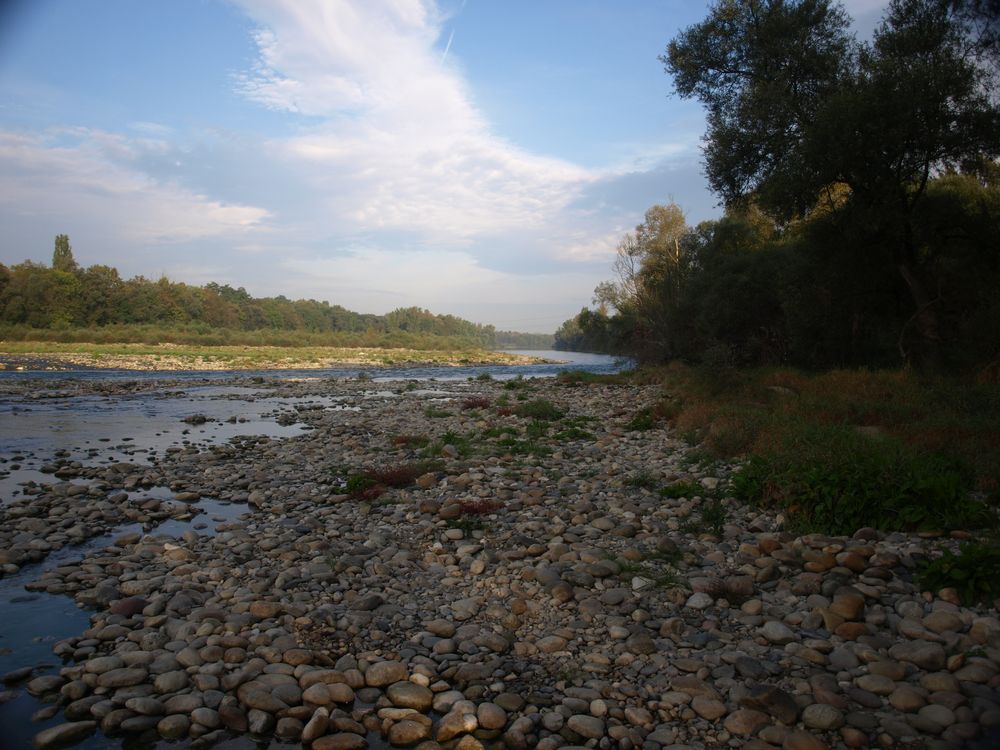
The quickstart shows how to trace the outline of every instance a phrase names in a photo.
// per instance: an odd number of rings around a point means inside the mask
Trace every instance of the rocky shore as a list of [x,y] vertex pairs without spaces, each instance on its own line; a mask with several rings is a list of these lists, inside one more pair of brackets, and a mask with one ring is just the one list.
[[[174,447],[154,463],[95,466],[52,461],[53,482],[0,509],[0,564],[11,575],[54,550],[131,521],[153,524],[207,498],[247,504],[247,513],[206,535],[129,534],[78,562],[49,569],[28,588],[71,596],[93,611],[89,630],[54,646],[66,663],[58,673],[33,677],[30,669],[4,678],[12,690],[26,690],[48,702],[38,718],[61,714],[65,721],[35,736],[38,748],[70,744],[97,732],[192,740],[194,748],[237,735],[270,735],[319,750],[357,750],[372,745],[466,750],[589,747],[620,750],[894,748],[994,747],[1000,730],[1000,623],[996,610],[964,606],[953,591],[923,592],[914,581],[915,561],[954,540],[862,529],[851,537],[794,536],[773,513],[735,504],[726,491],[731,466],[699,463],[697,453],[666,429],[630,430],[634,416],[659,396],[655,386],[567,386],[554,381],[420,383],[381,394],[361,380],[267,383],[272,394],[346,397],[358,410],[307,408],[297,415],[313,429],[292,439],[245,438],[207,449]],[[158,485],[173,490],[172,500],[146,498],[142,490]],[[411,481],[389,482],[413,467],[422,469]]]

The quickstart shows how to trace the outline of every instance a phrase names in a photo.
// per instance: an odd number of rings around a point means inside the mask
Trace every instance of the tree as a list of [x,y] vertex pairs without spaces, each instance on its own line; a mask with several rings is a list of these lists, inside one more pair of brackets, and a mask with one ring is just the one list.
[[75,273],[79,268],[73,256],[68,235],[62,234],[56,235],[52,263],[53,270]]
[[996,51],[988,31],[996,28],[995,3],[970,0],[893,0],[871,44],[860,44],[850,39],[846,14],[827,0],[720,0],[711,9],[708,19],[680,33],[662,58],[680,96],[700,98],[709,112],[705,165],[710,184],[729,207],[752,198],[782,222],[811,212],[829,188],[844,185],[857,209],[853,217],[867,223],[866,252],[879,253],[894,269],[910,298],[911,316],[900,333],[900,351],[909,362],[935,363],[944,334],[937,310],[939,300],[932,276],[914,241],[914,222],[931,177],[970,161],[990,161],[1000,152],[1000,111],[995,104],[996,76],[983,61]]

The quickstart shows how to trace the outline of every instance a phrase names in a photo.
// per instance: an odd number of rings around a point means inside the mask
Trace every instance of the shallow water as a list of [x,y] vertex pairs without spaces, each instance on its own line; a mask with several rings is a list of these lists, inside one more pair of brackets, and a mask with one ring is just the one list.
[[[43,562],[24,566],[18,574],[0,579],[0,623],[0,675],[27,666],[35,667],[31,678],[57,672],[63,662],[51,652],[53,645],[63,639],[78,635],[90,626],[89,612],[77,606],[72,597],[25,590],[25,586],[40,577],[45,571],[74,562],[110,546],[123,534],[144,532],[141,524],[125,524],[105,535],[91,539],[80,545],[68,546],[53,552]],[[15,698],[0,704],[1,748],[30,748],[33,736],[42,729],[62,723],[64,719],[60,714],[44,722],[32,722],[29,717],[44,705],[26,692],[22,683],[14,688]],[[191,516],[185,520],[168,519],[151,530],[150,534],[178,537],[189,529],[201,535],[214,535],[218,524],[234,521],[247,511],[246,506],[204,498],[189,507]],[[89,749],[122,747],[122,740],[96,735],[76,747]],[[174,494],[164,487],[142,491],[145,496],[172,498]]]
[[96,380],[105,379],[146,381],[162,379],[221,380],[236,377],[300,380],[330,378],[353,378],[363,374],[377,381],[406,380],[463,380],[485,375],[501,380],[519,377],[552,377],[563,371],[581,370],[596,373],[615,373],[632,365],[628,360],[607,355],[549,350],[514,350],[510,353],[544,358],[556,362],[530,365],[488,365],[377,367],[354,365],[317,369],[302,369],[219,371],[165,371],[99,370],[84,368],[74,368],[55,370],[0,370],[0,379],[79,379]]
[[[55,371],[0,371],[0,379],[65,379],[69,385],[59,393],[48,392],[46,397],[0,396],[0,504],[22,498],[38,485],[64,481],[40,470],[54,461],[78,461],[84,465],[102,465],[117,462],[148,464],[170,448],[218,444],[240,435],[258,435],[284,439],[301,433],[306,427],[300,423],[280,424],[274,420],[291,421],[301,408],[358,409],[336,397],[292,397],[275,395],[254,378],[297,380],[356,377],[363,372],[377,382],[408,380],[464,381],[486,374],[493,378],[550,377],[568,368],[601,373],[618,372],[627,364],[607,356],[545,351],[519,353],[568,360],[560,365],[386,368],[378,370],[358,367],[323,370],[291,370],[250,373],[215,372]],[[0,579],[0,675],[25,666],[37,667],[32,677],[57,671],[61,664],[51,651],[54,643],[87,630],[90,616],[68,596],[26,591],[23,587],[48,570],[109,546],[122,534],[142,531],[140,524],[126,524],[104,536],[55,551],[42,562],[26,566],[16,575]],[[46,722],[32,722],[29,717],[43,705],[24,691],[23,683],[10,689],[16,697],[0,705],[0,750],[31,747],[31,738],[41,729],[64,722],[61,713]],[[237,519],[247,507],[204,498],[190,507],[192,518],[166,520],[149,533],[179,536],[188,530],[213,535],[217,522]],[[97,381],[102,379],[143,381],[172,380],[171,387],[110,396],[73,396],[73,380]],[[87,750],[109,748],[175,750],[189,747],[190,741],[167,743],[153,734],[113,739],[97,733],[75,747]],[[216,743],[215,750],[276,750],[301,747],[297,744],[242,736]],[[454,392],[411,388],[407,394],[445,399],[462,395],[457,382]],[[362,400],[398,397],[398,388],[374,388],[361,396]],[[172,499],[169,488],[151,488],[128,493],[136,496]],[[370,748],[389,748],[380,734],[368,734]],[[196,426],[180,420],[198,414],[210,420]],[[212,380],[232,380],[240,377],[239,384],[213,384]]]

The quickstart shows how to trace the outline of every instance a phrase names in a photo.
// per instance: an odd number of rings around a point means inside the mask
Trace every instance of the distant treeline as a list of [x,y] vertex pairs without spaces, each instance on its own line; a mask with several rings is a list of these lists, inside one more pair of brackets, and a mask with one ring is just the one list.
[[215,344],[408,347],[422,349],[445,348],[549,348],[552,335],[497,331],[494,326],[477,324],[452,315],[438,315],[416,307],[398,309],[384,315],[358,313],[325,301],[288,299],[284,296],[255,298],[244,289],[214,283],[196,286],[161,278],[155,281],[140,276],[123,280],[115,268],[100,264],[84,268],[75,262],[67,235],[56,237],[52,267],[28,261],[10,267],[0,264],[0,338],[20,340]]

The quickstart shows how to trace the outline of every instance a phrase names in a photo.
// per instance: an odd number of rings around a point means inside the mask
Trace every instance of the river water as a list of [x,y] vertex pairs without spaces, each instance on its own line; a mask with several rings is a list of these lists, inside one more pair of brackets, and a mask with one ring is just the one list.
[[[385,368],[349,367],[318,370],[271,370],[255,372],[142,372],[118,370],[0,371],[0,381],[40,378],[49,381],[43,394],[0,395],[0,506],[24,499],[59,480],[50,474],[53,461],[77,461],[86,466],[122,462],[146,465],[168,450],[194,446],[202,448],[248,434],[287,439],[308,428],[293,418],[298,408],[355,409],[330,397],[279,397],[267,392],[264,381],[368,377],[375,383],[403,380],[465,380],[485,375],[501,380],[519,377],[551,377],[566,369],[608,374],[624,369],[629,363],[604,355],[549,351],[518,351],[523,354],[561,361],[557,364]],[[0,677],[23,667],[33,667],[32,677],[56,672],[62,665],[51,649],[56,641],[79,634],[90,626],[89,612],[77,606],[71,597],[25,590],[25,586],[49,569],[78,560],[113,543],[122,533],[141,532],[179,536],[186,531],[214,535],[216,524],[237,519],[247,507],[204,498],[190,506],[190,517],[169,520],[150,530],[136,524],[122,525],[106,535],[52,552],[42,562],[24,565],[17,574],[0,579]],[[0,750],[28,748],[36,732],[64,721],[61,714],[41,722],[30,718],[43,705],[23,689],[23,681],[0,688]],[[74,382],[103,380],[164,381],[164,386],[104,396],[74,394]],[[190,744],[136,737],[110,738],[98,733],[76,746],[85,750],[104,748],[149,748],[177,750]],[[272,739],[241,737],[215,744],[215,750],[255,750],[300,747]],[[170,500],[174,493],[165,487],[142,489],[142,496]],[[387,747],[378,736],[369,737],[370,747]],[[203,416],[206,421],[196,424],[182,420]],[[373,398],[382,393],[373,387]]]

